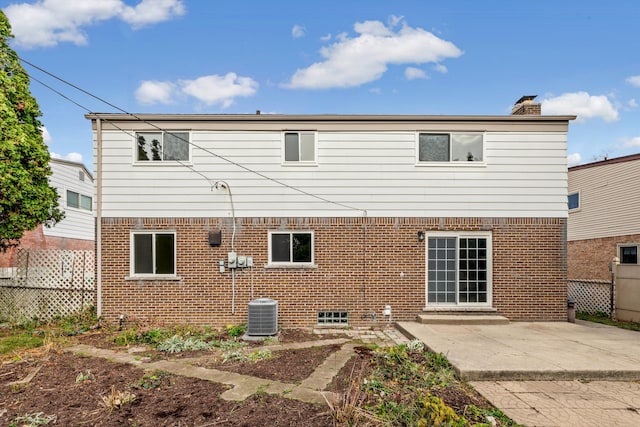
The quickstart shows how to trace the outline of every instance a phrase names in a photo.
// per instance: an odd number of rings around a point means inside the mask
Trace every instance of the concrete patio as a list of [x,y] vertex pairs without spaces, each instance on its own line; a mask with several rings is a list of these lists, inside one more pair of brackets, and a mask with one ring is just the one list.
[[636,426],[640,424],[640,333],[578,320],[575,324],[563,322],[546,323],[526,322],[513,322],[501,325],[464,325],[422,324],[415,322],[401,322],[396,326],[408,336],[421,340],[433,351],[445,354],[461,376],[494,405],[515,421],[525,426]]

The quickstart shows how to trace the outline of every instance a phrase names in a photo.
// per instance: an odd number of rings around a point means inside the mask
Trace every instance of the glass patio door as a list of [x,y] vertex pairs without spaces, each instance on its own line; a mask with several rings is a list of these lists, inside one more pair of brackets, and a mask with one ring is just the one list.
[[437,235],[427,237],[427,286],[426,293],[427,305],[488,305],[490,301],[490,238],[486,236],[477,236]]

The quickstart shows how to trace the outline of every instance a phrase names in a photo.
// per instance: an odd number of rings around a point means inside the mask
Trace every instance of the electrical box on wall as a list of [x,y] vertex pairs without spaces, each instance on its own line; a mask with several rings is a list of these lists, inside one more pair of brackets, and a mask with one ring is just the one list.
[[228,255],[228,268],[233,269],[237,268],[237,254],[234,252],[229,252]]
[[238,256],[237,259],[237,268],[245,268],[246,266],[246,256]]
[[209,231],[208,236],[208,242],[210,247],[217,247],[221,245],[221,230],[212,230],[214,231]]

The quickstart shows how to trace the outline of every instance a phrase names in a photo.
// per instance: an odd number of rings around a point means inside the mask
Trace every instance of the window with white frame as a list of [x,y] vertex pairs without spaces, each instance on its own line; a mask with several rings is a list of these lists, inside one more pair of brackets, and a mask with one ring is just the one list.
[[314,253],[313,232],[291,231],[292,232],[274,231],[269,232],[269,264],[291,264],[296,265],[313,264],[314,260]]
[[189,132],[159,132],[137,132],[135,135],[135,159],[137,162],[170,161],[189,161],[189,155],[190,151],[189,142]]
[[638,247],[640,244],[634,243],[627,243],[623,244],[618,244],[618,257],[621,264],[629,264],[638,265]]
[[465,304],[490,304],[491,276],[491,235],[484,233],[457,234],[447,233],[427,236],[427,301],[429,305],[444,304],[448,305]]
[[130,272],[132,276],[175,276],[176,272],[176,237],[175,232],[158,231],[131,232],[131,249]]
[[288,132],[284,132],[284,154],[283,158],[285,163],[310,164],[315,164],[316,160],[316,132],[310,131]]
[[66,201],[67,207],[85,210],[88,211],[92,211],[92,197],[69,190],[67,190],[66,195]]
[[482,162],[484,158],[484,138],[482,133],[418,133],[418,162]]
[[580,208],[580,196],[579,192],[575,192],[568,195],[568,208],[571,212],[571,210],[575,210]]

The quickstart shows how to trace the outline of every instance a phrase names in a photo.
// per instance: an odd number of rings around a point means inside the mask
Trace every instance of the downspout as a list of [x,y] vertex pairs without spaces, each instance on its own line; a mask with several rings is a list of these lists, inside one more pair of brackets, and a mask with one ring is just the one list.
[[96,171],[97,175],[96,196],[96,287],[97,297],[96,301],[97,309],[97,315],[99,318],[102,314],[102,226],[101,222],[102,216],[102,124],[100,118],[96,118],[96,131],[97,135],[96,140],[97,160]]

